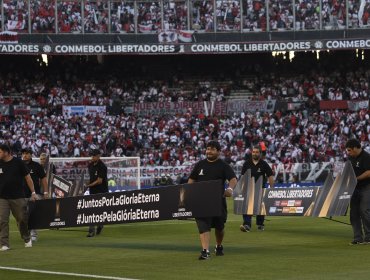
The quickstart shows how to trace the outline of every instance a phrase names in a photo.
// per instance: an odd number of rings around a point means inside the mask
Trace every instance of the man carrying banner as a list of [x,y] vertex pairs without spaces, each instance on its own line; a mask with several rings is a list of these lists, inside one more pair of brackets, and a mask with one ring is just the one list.
[[[273,188],[274,182],[273,172],[271,168],[265,160],[261,159],[262,153],[260,145],[253,147],[252,152],[252,156],[247,158],[243,165],[241,174],[243,175],[249,168],[251,171],[251,177],[257,180],[261,175],[263,178],[263,182],[262,187],[264,188],[268,179],[270,187]],[[244,232],[248,232],[251,230],[252,220],[252,215],[248,215],[244,214],[243,217],[243,223],[240,227],[240,230]],[[264,231],[264,223],[265,215],[257,215],[256,220],[256,224],[259,230]]]
[[222,180],[223,184],[222,183],[223,189],[227,179],[229,183],[227,190],[222,189],[223,196],[221,197],[223,206],[222,215],[218,217],[200,217],[196,218],[202,249],[200,257],[199,255],[199,260],[206,260],[210,258],[209,246],[210,240],[210,232],[212,227],[215,227],[216,245],[215,250],[216,256],[224,256],[222,243],[224,236],[224,227],[227,217],[227,209],[225,197],[228,197],[232,196],[233,190],[237,183],[236,175],[230,166],[224,161],[219,158],[221,148],[220,145],[217,141],[211,141],[207,143],[206,150],[206,159],[200,161],[196,163],[189,177],[188,183],[213,180]]
[[28,228],[28,202],[25,196],[23,185],[23,180],[25,180],[31,192],[31,200],[36,200],[36,194],[30,174],[22,160],[14,157],[11,154],[10,148],[5,144],[1,144],[0,147],[0,247],[0,251],[6,251],[10,249],[9,244],[9,221],[10,211],[11,211],[16,220],[21,236],[25,243],[26,248],[32,247],[32,242],[29,229]]
[[363,150],[359,141],[355,139],[349,139],[346,144],[345,147],[355,173],[357,180],[357,184],[352,196],[350,204],[350,219],[354,235],[353,241],[349,245],[366,244],[370,244],[370,154]]
[[[88,187],[91,195],[92,194],[104,193],[108,192],[107,168],[107,167],[100,159],[101,153],[99,149],[95,149],[91,151],[92,158],[88,167],[90,182],[86,187]],[[89,227],[89,232],[87,237],[93,237],[100,234],[103,228],[103,225],[96,226],[98,227],[92,226]]]
[[49,174],[49,168],[52,168],[51,172],[52,174],[56,174],[56,168],[54,164],[49,164],[49,155],[45,153],[41,153],[39,158],[40,162],[40,164],[43,168],[46,174]]
[[[48,188],[45,171],[44,170],[42,166],[38,163],[33,161],[32,158],[32,149],[28,148],[24,148],[26,149],[22,149],[22,159],[29,171],[34,185],[34,191],[35,189],[37,199],[46,198],[48,198]],[[31,237],[32,241],[37,241],[37,231],[35,230],[31,230]],[[27,198],[31,197],[31,193],[27,186],[25,184],[25,194]],[[40,186],[40,185],[42,185],[42,190]]]

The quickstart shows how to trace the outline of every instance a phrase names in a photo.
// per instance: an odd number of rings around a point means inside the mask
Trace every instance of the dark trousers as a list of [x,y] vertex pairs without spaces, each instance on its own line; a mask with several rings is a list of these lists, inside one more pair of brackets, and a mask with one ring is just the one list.
[[12,213],[16,220],[21,237],[27,243],[30,239],[30,232],[28,228],[28,204],[27,199],[23,198],[15,199],[4,199],[0,198],[0,246],[5,246],[9,247],[9,222],[10,212]]
[[89,227],[89,232],[94,233],[95,235],[96,231],[96,228],[102,230],[103,229],[103,225],[93,226],[94,225],[90,226]]
[[[247,225],[251,227],[252,221],[252,215],[243,215],[243,225]],[[265,216],[263,215],[256,215],[256,222],[257,226],[263,226],[264,224]]]
[[364,187],[356,188],[351,198],[350,207],[350,219],[353,231],[355,241],[364,241],[362,240],[370,241],[370,185]]

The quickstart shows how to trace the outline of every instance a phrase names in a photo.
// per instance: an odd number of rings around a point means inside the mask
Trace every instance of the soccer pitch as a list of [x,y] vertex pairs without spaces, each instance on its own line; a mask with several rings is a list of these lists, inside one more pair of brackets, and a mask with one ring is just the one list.
[[[39,241],[35,243],[33,248],[24,248],[24,244],[20,238],[13,219],[11,226],[11,250],[0,253],[0,279],[119,279],[282,279],[370,279],[370,245],[349,246],[352,236],[352,231],[349,225],[320,218],[298,217],[267,217],[265,232],[258,232],[254,224],[251,232],[246,233],[240,232],[241,216],[232,215],[232,202],[229,198],[229,216],[224,243],[225,257],[216,257],[213,253],[210,260],[199,261],[200,244],[196,226],[194,221],[179,220],[115,225],[106,226],[100,236],[86,238],[87,228],[75,228],[55,230],[39,230]],[[34,270],[34,272],[15,270],[9,270],[4,268],[14,268]],[[348,217],[341,217],[337,219],[348,224]],[[216,242],[212,231],[211,250]],[[52,274],[40,273],[46,271]]]

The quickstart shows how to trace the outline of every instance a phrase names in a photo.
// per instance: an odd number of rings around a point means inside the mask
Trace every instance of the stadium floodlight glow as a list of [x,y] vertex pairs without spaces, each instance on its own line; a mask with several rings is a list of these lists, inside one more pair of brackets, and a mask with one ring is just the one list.
[[48,58],[47,54],[42,54],[41,57],[42,57],[42,61],[46,64],[47,67],[48,63]]

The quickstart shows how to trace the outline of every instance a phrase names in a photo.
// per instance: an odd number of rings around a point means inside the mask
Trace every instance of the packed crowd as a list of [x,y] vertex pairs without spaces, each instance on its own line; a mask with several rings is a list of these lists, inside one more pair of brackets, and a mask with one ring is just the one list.
[[[124,1],[114,0],[109,5],[106,1],[86,0],[83,5],[80,1],[32,0],[3,0],[5,30],[21,32],[28,32],[30,19],[32,33],[46,33],[58,31],[60,33],[110,33],[153,33],[165,30],[185,30],[190,29],[202,32],[226,31],[252,31],[266,31],[268,25],[271,31],[292,30],[342,29],[346,27],[348,19],[348,28],[360,28],[369,27],[369,17],[370,5],[368,1],[347,1],[309,0],[305,1],[301,0],[290,1],[282,0],[271,0],[268,8],[266,1],[254,0],[218,0],[214,2],[209,0],[196,0],[188,2],[184,0],[174,1]],[[134,19],[137,14],[137,25]],[[190,11],[188,19],[188,10]]]
[[[104,105],[110,108],[114,106],[123,107],[134,103],[155,102],[210,101],[224,101],[233,91],[244,90],[254,93],[249,98],[256,100],[277,100],[299,102],[306,102],[310,108],[314,108],[320,100],[368,100],[370,71],[367,67],[348,68],[346,62],[341,66],[326,69],[312,68],[310,72],[300,71],[295,71],[295,67],[299,68],[301,64],[306,62],[302,59],[291,66],[284,61],[274,69],[265,71],[259,64],[246,67],[242,60],[237,66],[235,61],[221,69],[216,68],[208,75],[202,75],[202,66],[205,62],[200,60],[192,62],[185,66],[186,58],[179,60],[179,66],[169,66],[170,59],[159,58],[152,61],[155,65],[150,69],[145,65],[124,64],[116,67],[108,63],[99,64],[90,60],[80,61],[64,58],[50,62],[46,72],[46,66],[35,65],[29,66],[25,65],[26,71],[7,69],[0,73],[0,102],[6,104],[27,105],[46,109],[48,115],[59,113],[62,105]],[[282,68],[292,68],[291,73],[279,73]],[[190,67],[194,73],[188,73],[181,67]],[[144,81],[141,75],[150,75]],[[156,64],[163,63],[162,67]],[[198,69],[201,79],[197,74]]]
[[[192,164],[204,155],[205,143],[211,139],[218,139],[221,143],[223,155],[228,162],[240,165],[251,146],[264,141],[266,148],[266,155],[269,160],[276,163],[333,161],[345,158],[344,145],[349,138],[355,137],[359,139],[366,149],[370,149],[370,129],[369,110],[365,109],[355,112],[344,110],[319,110],[317,102],[323,99],[338,100],[369,100],[370,69],[356,66],[350,70],[343,62],[344,73],[340,67],[335,67],[337,71],[314,71],[310,73],[281,76],[277,72],[269,73],[260,65],[244,70],[242,61],[232,77],[225,65],[224,81],[232,80],[236,83],[225,82],[230,88],[219,88],[211,86],[219,77],[206,81],[190,83],[190,88],[184,88],[190,78],[197,74],[193,68],[179,69],[175,78],[170,71],[167,79],[146,81],[139,79],[120,79],[115,74],[114,65],[107,63],[112,72],[107,72],[105,68],[94,62],[84,60],[79,64],[75,58],[61,58],[51,62],[47,72],[44,66],[37,66],[38,72],[24,62],[21,69],[10,63],[0,71],[0,103],[30,105],[40,108],[36,115],[1,116],[0,129],[0,138],[2,143],[9,143],[17,153],[24,147],[31,147],[35,155],[46,152],[55,157],[71,157],[88,156],[90,150],[100,148],[106,156],[140,156],[143,165],[156,165],[171,166]],[[105,116],[66,116],[61,113],[61,105],[105,105],[111,108],[116,101],[123,107],[130,102],[142,102],[167,101],[224,99],[232,90],[247,89],[254,93],[253,98],[260,100],[275,99],[303,102],[304,106],[297,111],[251,112],[218,117],[192,114],[190,110],[184,114],[151,116],[139,116],[121,111],[115,114],[109,113]],[[155,74],[139,65],[137,75],[142,72]],[[281,63],[277,69],[288,67]],[[291,62],[290,66],[294,72],[295,65]],[[132,66],[133,77],[136,70]],[[255,75],[247,75],[251,70]],[[105,77],[100,77],[101,73],[106,73]],[[296,66],[303,64],[301,59]],[[229,67],[234,68],[235,64],[231,63]],[[193,72],[189,77],[187,70]],[[204,66],[212,69],[211,65]],[[86,70],[79,69],[79,65]],[[205,69],[198,69],[201,73]]]
[[264,141],[267,147],[266,154],[268,159],[275,163],[308,162],[317,162],[342,160],[345,155],[344,150],[344,144],[350,137],[355,137],[361,140],[365,147],[370,148],[370,123],[368,111],[352,112],[338,110],[334,111],[323,111],[311,114],[306,110],[284,114],[278,111],[272,114],[264,113],[250,113],[218,118],[190,115],[176,116],[140,117],[122,114],[117,116],[95,117],[77,117],[67,118],[61,115],[55,115],[47,116],[42,114],[30,117],[18,117],[14,120],[2,121],[0,135],[2,142],[7,142],[18,152],[25,147],[31,147],[36,154],[43,152],[49,153],[54,157],[73,157],[88,156],[91,149],[101,148],[106,156],[140,156],[143,165],[155,165],[172,166],[195,163],[204,153],[205,144],[211,139],[219,139],[225,159],[229,162],[236,164],[241,164],[245,154],[250,152],[251,145]]

